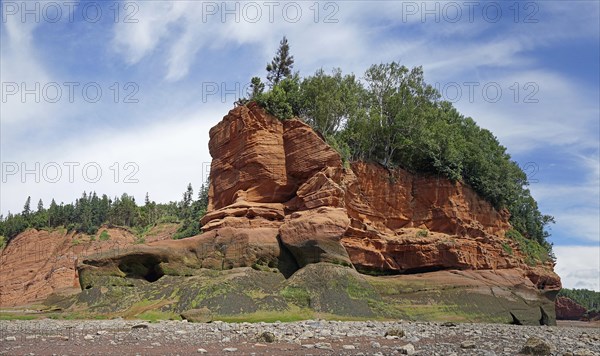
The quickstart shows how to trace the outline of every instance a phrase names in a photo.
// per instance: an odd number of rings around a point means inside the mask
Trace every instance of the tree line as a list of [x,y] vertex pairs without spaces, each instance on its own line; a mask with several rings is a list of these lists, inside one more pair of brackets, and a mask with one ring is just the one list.
[[585,308],[589,311],[594,312],[600,312],[600,293],[592,290],[582,289],[569,289],[563,288],[558,294],[557,296],[561,296],[569,298]]
[[467,184],[497,209],[508,209],[514,232],[538,244],[551,256],[551,244],[546,240],[549,235],[546,227],[555,221],[552,216],[542,214],[529,190],[527,176],[490,131],[479,127],[474,119],[460,114],[450,102],[442,100],[439,92],[425,81],[422,67],[409,68],[396,62],[371,65],[360,79],[353,74],[345,74],[338,68],[329,72],[319,69],[312,75],[301,77],[298,72],[293,72],[294,59],[291,55],[288,40],[284,37],[274,58],[267,66],[266,84],[258,77],[252,78],[248,96],[237,101],[238,106],[254,101],[271,114],[283,120],[297,116],[323,135],[328,143],[338,151],[347,162],[358,160],[376,162],[391,169],[401,167],[416,174],[435,175]]
[[158,203],[151,201],[147,193],[143,205],[138,205],[134,197],[125,193],[118,197],[110,198],[104,193],[101,197],[94,192],[83,192],[82,196],[73,203],[65,204],[57,204],[53,198],[49,206],[45,208],[42,200],[40,199],[35,210],[31,206],[31,197],[27,198],[21,213],[16,214],[8,213],[6,217],[0,214],[0,246],[5,245],[13,238],[28,228],[43,229],[65,228],[69,231],[73,231],[94,235],[102,225],[125,227],[140,235],[154,226],[161,223],[174,223],[181,224],[173,238],[182,238],[196,235],[200,233],[200,220],[206,212],[208,204],[208,182],[203,184],[196,199],[190,182],[180,201],[165,203]]

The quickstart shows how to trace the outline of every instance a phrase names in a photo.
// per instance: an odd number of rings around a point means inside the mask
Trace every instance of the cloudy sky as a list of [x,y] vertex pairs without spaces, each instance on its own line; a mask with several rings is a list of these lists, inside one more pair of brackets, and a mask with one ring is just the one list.
[[329,70],[337,66],[360,77],[370,64],[398,61],[410,67],[422,65],[428,82],[437,86],[445,99],[453,101],[463,114],[473,117],[480,126],[490,129],[529,175],[532,191],[544,213],[556,216],[551,238],[558,261],[557,269],[566,287],[600,289],[600,255],[599,80],[599,3],[594,1],[452,2],[371,1],[269,2],[138,1],[24,2],[2,0],[0,11],[1,148],[2,175],[0,213],[20,212],[26,198],[71,202],[85,190],[117,196],[126,191],[142,201],[146,192],[156,201],[178,200],[189,181],[197,188],[205,179],[211,159],[207,149],[208,131],[231,109],[252,76],[266,77],[264,68],[284,34],[289,38],[296,69],[307,76],[319,68]]

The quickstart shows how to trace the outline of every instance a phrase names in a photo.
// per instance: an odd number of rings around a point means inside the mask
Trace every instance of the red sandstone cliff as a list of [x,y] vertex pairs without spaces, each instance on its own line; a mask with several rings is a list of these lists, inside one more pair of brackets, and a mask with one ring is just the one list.
[[[90,257],[77,252],[72,235],[31,231],[17,236],[0,255],[0,305],[20,305],[43,299],[53,292],[78,286],[77,271],[83,286],[94,279],[85,278],[104,271],[119,276],[128,274],[118,268],[119,262],[144,258],[168,273],[186,275],[188,270],[200,268],[219,269],[250,266],[258,262],[274,264],[286,253],[293,262],[282,272],[288,276],[309,263],[328,262],[349,266],[363,272],[389,274],[450,270],[461,270],[485,289],[504,284],[525,289],[537,298],[540,291],[552,298],[562,284],[550,265],[528,266],[517,244],[503,236],[510,227],[506,211],[498,212],[467,186],[437,177],[417,176],[401,169],[390,171],[376,164],[357,162],[345,166],[337,152],[325,143],[321,136],[298,119],[282,121],[267,114],[255,104],[234,108],[221,122],[211,129],[209,147],[212,158],[208,212],[201,222],[205,234],[182,240],[158,241],[119,250],[114,249],[114,243],[130,246],[135,242],[133,235],[114,233],[111,243],[96,241],[84,245],[106,253]],[[44,258],[32,258],[41,245],[47,253]]]
[[[558,291],[561,284],[551,265],[531,267],[526,264],[517,244],[503,236],[510,227],[508,212],[497,211],[467,186],[438,177],[418,176],[401,169],[390,171],[376,164],[357,162],[345,167],[340,157],[324,140],[307,125],[296,119],[280,122],[254,104],[233,110],[210,131],[210,150],[212,157],[209,213],[202,219],[203,229],[207,231],[228,227],[244,229],[265,226],[272,228],[273,237],[279,234],[282,242],[292,253],[300,265],[320,261],[351,264],[359,270],[386,273],[412,272],[445,269],[478,270],[513,269],[544,291]],[[509,252],[501,245],[510,246]]]
[[[127,230],[119,228],[102,228],[98,231],[97,237],[106,229],[110,237],[108,241],[101,241],[97,238],[83,234],[69,233],[64,230],[49,231],[30,229],[20,234],[11,241],[6,248],[0,251],[0,306],[4,307],[29,304],[44,299],[53,293],[74,293],[80,290],[77,268],[79,262],[89,256],[106,251],[124,250],[135,244],[136,237]],[[147,242],[169,239],[178,227],[172,223],[151,232]]]
[[579,320],[584,317],[587,311],[584,307],[580,305],[571,299],[566,297],[559,297],[555,299],[556,311],[556,315],[557,319],[568,320]]

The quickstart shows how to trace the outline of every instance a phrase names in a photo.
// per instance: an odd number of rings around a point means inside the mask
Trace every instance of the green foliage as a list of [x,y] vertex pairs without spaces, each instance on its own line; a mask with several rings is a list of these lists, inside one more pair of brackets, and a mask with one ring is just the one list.
[[6,244],[13,238],[20,233],[26,230],[29,226],[26,218],[21,214],[13,215],[9,212],[6,218],[0,219],[0,235],[6,236]]
[[514,253],[512,247],[508,244],[509,243],[503,242],[501,244],[503,250],[508,254],[512,256]]
[[258,77],[253,77],[251,80],[251,88],[252,90],[250,94],[250,100],[252,100],[257,97],[261,95],[264,91],[265,87],[265,84],[260,81],[262,80]]
[[359,106],[359,102],[363,93],[363,88],[353,75],[342,76],[341,69],[335,69],[331,75],[327,75],[321,68],[312,76],[305,78],[301,84],[301,104],[300,117],[321,133],[326,137],[330,137],[340,130],[342,123],[350,117],[355,116]]
[[274,85],[270,91],[258,95],[254,100],[270,114],[279,118],[279,119],[286,120],[299,115],[301,105],[300,98],[300,80],[298,75],[295,75],[281,80],[278,84]]
[[209,181],[207,180],[202,186],[198,195],[198,199],[196,201],[192,201],[193,190],[190,183],[188,189],[184,195],[184,203],[181,207],[182,211],[180,215],[183,219],[183,222],[173,237],[173,239],[181,239],[197,235],[201,233],[200,224],[200,220],[206,213],[208,206],[208,197]]
[[[271,90],[258,94],[252,98],[269,113],[283,120],[299,117],[323,134],[327,142],[341,154],[345,162],[357,160],[377,162],[389,168],[401,167],[414,173],[442,176],[452,181],[459,181],[468,185],[498,210],[507,209],[510,213],[510,223],[525,238],[536,242],[528,250],[551,250],[551,246],[546,240],[549,235],[545,226],[554,222],[553,217],[541,214],[535,201],[526,187],[528,183],[526,175],[490,131],[480,128],[472,118],[463,116],[448,102],[440,100],[441,96],[433,87],[425,82],[422,67],[417,67],[410,69],[395,62],[370,66],[364,74],[364,84],[356,80],[355,75],[343,75],[341,69],[336,69],[329,75],[319,68],[314,75],[301,79],[297,73],[272,84]],[[268,79],[274,75],[269,68]]]
[[533,240],[527,239],[520,234],[517,230],[512,229],[506,232],[506,237],[511,239],[517,242],[519,246],[520,251],[525,254],[525,261],[528,265],[533,266],[539,263],[544,263],[554,258],[549,248],[541,245],[537,241]]
[[289,50],[289,46],[287,38],[284,36],[280,42],[278,50],[276,55],[271,62],[266,66],[267,74],[267,79],[271,86],[273,87],[280,83],[282,79],[291,77],[294,60],[293,56],[290,55]]
[[349,164],[351,157],[351,149],[348,145],[342,138],[336,137],[338,135],[328,135],[330,136],[325,136],[325,140],[329,146],[336,150],[340,155],[344,164]]
[[429,233],[427,230],[422,229],[418,231],[417,230],[416,236],[419,237],[427,237]]
[[103,230],[99,237],[99,240],[102,241],[108,241],[110,239],[110,235],[107,230]]
[[[136,231],[140,237],[152,227],[161,222],[182,223],[176,237],[181,238],[195,235],[199,233],[199,220],[205,214],[208,204],[208,181],[202,188],[197,200],[192,199],[193,191],[190,183],[180,202],[170,202],[166,204],[158,204],[150,200],[147,194],[144,206],[138,206],[134,197],[126,194],[110,199],[105,195],[99,197],[95,192],[89,193],[85,192],[74,203],[58,205],[53,199],[47,210],[40,199],[36,212],[27,208],[32,198],[28,197],[22,213],[14,215],[9,212],[6,217],[0,216],[0,236],[4,236],[4,244],[8,244],[12,238],[29,228],[44,229],[55,229],[63,226],[67,231],[84,233],[90,235],[90,240],[94,241],[99,228],[103,225],[124,227]],[[111,238],[105,229],[99,236],[100,241],[105,241]],[[80,244],[79,240],[73,240],[74,245]]]
[[137,244],[143,244],[147,241],[146,240],[144,236],[139,236],[137,237],[136,238],[136,239],[134,243]]
[[6,237],[0,235],[0,250],[4,249],[6,246],[7,241]]
[[281,296],[285,298],[296,305],[301,306],[310,306],[310,302],[311,300],[309,292],[303,287],[287,286],[280,292]]
[[182,223],[182,224],[175,234],[174,233],[173,239],[180,239],[189,237],[194,236],[200,234],[200,226],[199,228],[200,222],[198,221],[194,221],[187,219]]
[[561,296],[566,297],[571,299],[585,308],[589,311],[593,311],[600,312],[600,292],[584,289],[568,289],[564,288],[560,290],[557,296]]

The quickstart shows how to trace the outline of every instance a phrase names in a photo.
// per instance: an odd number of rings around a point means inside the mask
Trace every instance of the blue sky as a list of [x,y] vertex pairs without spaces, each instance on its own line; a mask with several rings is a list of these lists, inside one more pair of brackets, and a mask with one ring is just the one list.
[[410,67],[422,64],[427,81],[438,86],[463,114],[473,117],[481,126],[490,129],[535,182],[530,187],[543,212],[556,216],[551,237],[559,263],[556,268],[566,286],[600,290],[600,175],[599,150],[600,134],[599,3],[594,1],[454,2],[367,1],[323,2],[80,1],[74,7],[61,2],[3,1],[1,8],[1,141],[2,181],[0,212],[20,212],[26,198],[71,202],[86,189],[115,196],[127,191],[142,201],[147,191],[154,201],[178,200],[189,181],[198,188],[206,176],[210,157],[207,147],[209,129],[225,115],[252,76],[265,76],[264,68],[284,34],[289,38],[296,69],[305,76],[322,67],[327,70],[337,67],[361,77],[368,65],[396,60]]

